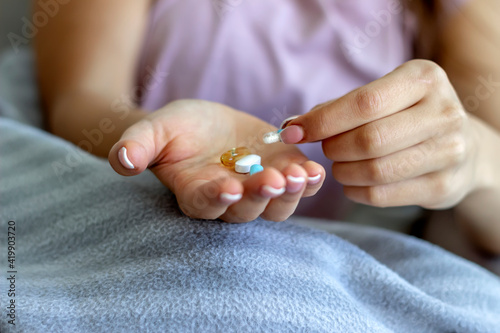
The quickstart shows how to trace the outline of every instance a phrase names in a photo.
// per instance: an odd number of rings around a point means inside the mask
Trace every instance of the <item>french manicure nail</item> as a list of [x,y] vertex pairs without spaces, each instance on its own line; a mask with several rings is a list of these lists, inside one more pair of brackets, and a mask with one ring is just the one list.
[[124,147],[122,147],[119,151],[118,155],[120,163],[126,168],[131,170],[136,168],[135,167],[133,164],[132,164],[127,155],[127,149]]
[[289,193],[295,193],[301,190],[303,186],[302,184],[305,182],[305,177],[296,177],[289,175],[286,176],[286,177],[288,181],[287,183],[287,187],[286,188]]
[[295,125],[291,125],[291,126],[284,128],[282,132],[280,133],[281,141],[285,143],[286,144],[294,144],[299,142],[303,139],[304,135],[303,127]]
[[286,177],[290,182],[295,183],[303,183],[305,182],[305,178],[303,177],[295,177],[291,175],[287,175]]
[[226,203],[234,203],[238,201],[242,198],[242,194],[240,193],[236,194],[232,194],[224,192],[220,194],[220,200]]
[[285,187],[279,188],[274,188],[268,185],[263,185],[265,186],[262,186],[261,194],[266,197],[276,197],[283,194],[286,190],[286,188]]
[[313,185],[318,183],[319,182],[321,178],[321,174],[319,174],[317,175],[312,177],[308,177],[308,184],[309,184]]

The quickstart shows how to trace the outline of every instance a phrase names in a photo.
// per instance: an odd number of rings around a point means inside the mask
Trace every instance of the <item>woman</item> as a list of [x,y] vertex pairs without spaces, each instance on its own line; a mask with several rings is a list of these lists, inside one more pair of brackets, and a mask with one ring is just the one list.
[[[461,225],[482,248],[500,254],[500,194],[500,158],[495,154],[500,144],[500,105],[499,28],[495,23],[500,7],[495,0],[424,2],[408,1],[409,5],[391,1],[316,1],[305,3],[297,1],[159,1],[155,3],[111,0],[69,1],[37,36],[37,56],[41,90],[51,130],[96,155],[107,156],[116,172],[130,177],[148,168],[175,193],[180,207],[190,217],[240,222],[250,221],[258,217],[281,222],[294,212],[301,198],[312,196],[321,188],[326,175],[323,166],[332,167],[333,176],[342,185],[346,196],[354,201],[376,206],[417,205],[432,209],[454,207]],[[236,174],[217,163],[221,154],[233,147],[248,146],[263,158],[264,171],[251,176]],[[307,202],[308,211],[329,208],[325,215],[342,210],[338,186],[328,182],[317,196]],[[292,121],[282,133],[284,143],[265,146],[259,142],[263,133],[273,130],[288,115],[306,113]],[[325,160],[316,146],[302,148],[311,161],[293,145],[321,141]],[[411,60],[421,54],[435,61]]]

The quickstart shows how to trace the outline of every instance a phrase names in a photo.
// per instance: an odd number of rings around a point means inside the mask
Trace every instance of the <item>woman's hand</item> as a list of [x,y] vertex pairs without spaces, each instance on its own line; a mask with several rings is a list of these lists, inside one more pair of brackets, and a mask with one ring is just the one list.
[[[282,144],[266,145],[262,143],[262,134],[276,129],[272,126],[254,117],[220,104],[197,100],[178,100],[149,115],[126,130],[119,141],[114,145],[109,154],[109,161],[116,172],[126,176],[137,175],[149,167],[158,178],[175,193],[181,210],[190,217],[208,219],[220,218],[229,222],[248,222],[260,216],[267,220],[282,221],[289,217],[294,211],[301,197],[314,195],[320,189],[325,177],[325,172],[322,166],[307,159],[295,146]],[[249,147],[252,152],[261,156],[264,171],[251,176],[247,174],[238,174],[220,163],[220,155],[233,147]]]
[[435,63],[422,60],[413,60],[399,67],[391,73],[336,100],[317,106],[310,112],[292,121],[282,134],[285,143],[303,143],[321,140],[325,155],[334,162],[332,169],[333,176],[343,185],[346,196],[357,202],[377,206],[419,205],[428,208],[444,208],[453,206],[472,190],[480,185],[477,180],[479,171],[477,159],[478,146],[475,120],[466,113],[444,71]]

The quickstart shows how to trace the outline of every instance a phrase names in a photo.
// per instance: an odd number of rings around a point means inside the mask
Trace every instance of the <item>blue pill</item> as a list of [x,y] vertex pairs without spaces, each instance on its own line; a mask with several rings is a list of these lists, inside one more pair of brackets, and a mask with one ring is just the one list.
[[251,166],[249,174],[252,175],[259,172],[263,171],[263,167],[262,166],[258,164],[255,164]]

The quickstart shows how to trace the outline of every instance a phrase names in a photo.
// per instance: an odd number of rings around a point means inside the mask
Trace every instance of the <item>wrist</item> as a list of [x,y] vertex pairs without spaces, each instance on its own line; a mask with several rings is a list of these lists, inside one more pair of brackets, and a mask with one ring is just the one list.
[[470,116],[472,124],[472,133],[475,149],[475,163],[474,186],[472,187],[472,191],[484,189],[496,189],[500,190],[500,156],[498,156],[498,147],[500,147],[500,133],[486,124],[481,120],[473,116]]
[[489,126],[481,120],[473,116],[470,117],[472,124],[472,141],[475,148],[473,157],[475,165],[475,173],[473,185],[471,190],[463,200],[454,208],[455,218],[458,224],[471,241],[478,247],[488,252],[500,254],[500,225],[498,222],[498,214],[500,214],[500,158],[497,153],[500,142],[500,135],[498,131]]

